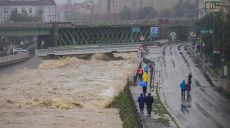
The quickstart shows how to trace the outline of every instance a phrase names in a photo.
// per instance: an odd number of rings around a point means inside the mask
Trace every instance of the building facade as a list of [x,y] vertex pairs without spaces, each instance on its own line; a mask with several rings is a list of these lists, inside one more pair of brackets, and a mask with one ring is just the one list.
[[223,11],[223,5],[222,7],[223,0],[199,0],[199,19],[203,18],[207,13],[219,11]]
[[35,16],[39,15],[42,17],[42,21],[45,22],[51,22],[56,21],[56,3],[52,0],[0,0],[0,22],[5,22],[9,21],[9,19],[13,12],[19,14],[23,13],[27,13],[28,16]]

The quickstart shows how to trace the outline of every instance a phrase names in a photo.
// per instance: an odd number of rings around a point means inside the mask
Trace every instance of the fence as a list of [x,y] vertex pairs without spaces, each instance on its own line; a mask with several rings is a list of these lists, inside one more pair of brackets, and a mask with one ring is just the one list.
[[15,63],[24,61],[28,59],[29,59],[30,56],[28,52],[24,52],[26,53],[22,53],[10,55],[2,57],[0,57],[0,67],[3,66],[4,66]]

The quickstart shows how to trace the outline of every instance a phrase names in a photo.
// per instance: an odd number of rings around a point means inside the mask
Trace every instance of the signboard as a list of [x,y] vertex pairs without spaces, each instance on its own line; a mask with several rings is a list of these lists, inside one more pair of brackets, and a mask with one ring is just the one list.
[[131,30],[132,28],[132,32],[140,32],[140,28],[138,27],[132,27]]
[[209,33],[213,33],[213,30],[201,30],[200,33],[203,34]]
[[140,53],[141,52],[144,52],[144,48],[142,44],[139,48]]
[[140,41],[144,41],[144,36],[141,36],[140,39]]
[[221,3],[223,2],[219,1],[209,1],[205,2],[205,12],[216,12],[221,11]]
[[152,27],[151,26],[150,31],[151,36],[159,36],[159,27]]

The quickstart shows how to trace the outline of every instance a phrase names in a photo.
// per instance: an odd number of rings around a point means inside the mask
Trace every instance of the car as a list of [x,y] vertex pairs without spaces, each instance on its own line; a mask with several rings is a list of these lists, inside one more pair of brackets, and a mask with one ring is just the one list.
[[28,51],[22,48],[13,48],[12,51],[13,55],[14,54],[21,52],[26,52]]

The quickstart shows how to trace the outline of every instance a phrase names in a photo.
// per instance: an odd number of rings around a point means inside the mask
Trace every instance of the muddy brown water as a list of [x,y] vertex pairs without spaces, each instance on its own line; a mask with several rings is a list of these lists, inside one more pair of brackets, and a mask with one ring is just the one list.
[[133,74],[138,64],[137,57],[137,53],[124,53],[122,54],[115,54],[115,57],[120,59],[113,60],[102,54],[97,54],[92,56],[91,59],[85,60],[74,57],[64,57],[57,59],[47,59],[43,60],[39,58],[34,58],[30,61],[9,67],[0,70],[0,127],[5,128],[13,127],[22,128],[28,127],[33,128],[55,128],[59,127],[78,128],[122,128],[122,123],[120,119],[118,110],[113,108],[104,108],[111,103],[115,95],[117,95],[123,88],[125,86],[127,77]]

